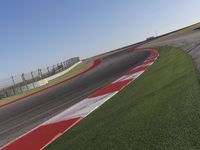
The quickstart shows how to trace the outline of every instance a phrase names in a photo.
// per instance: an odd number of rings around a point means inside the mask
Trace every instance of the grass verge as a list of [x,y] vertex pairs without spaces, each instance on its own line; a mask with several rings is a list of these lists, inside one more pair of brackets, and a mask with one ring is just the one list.
[[45,149],[50,150],[64,150],[68,149],[83,150],[95,150],[99,149],[128,150],[134,149],[139,150],[153,149],[151,150],[178,149],[186,150],[193,149],[200,149],[200,88],[197,73],[191,58],[180,49],[168,47],[164,47],[159,50],[160,57],[155,64],[134,82],[127,87],[127,88],[116,95],[90,115],[79,124],[70,130]]
[[14,96],[13,96],[0,100],[0,106],[15,100],[23,97],[27,95],[29,95],[36,92],[51,86],[61,82],[68,79],[69,78],[78,74],[82,72],[88,68],[92,65],[92,61],[86,61],[84,62],[83,62],[78,65],[71,70],[67,73],[51,81],[47,84],[43,86],[27,91]]

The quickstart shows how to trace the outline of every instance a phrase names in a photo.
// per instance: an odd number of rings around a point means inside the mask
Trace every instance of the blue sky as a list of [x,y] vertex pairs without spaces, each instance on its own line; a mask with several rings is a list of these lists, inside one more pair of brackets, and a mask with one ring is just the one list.
[[200,22],[200,0],[113,0],[0,0],[0,53],[1,57],[0,62],[0,79],[24,72],[28,72],[32,70],[62,61],[74,56],[78,56],[84,58],[140,41],[155,34],[156,31],[158,35],[195,23]]

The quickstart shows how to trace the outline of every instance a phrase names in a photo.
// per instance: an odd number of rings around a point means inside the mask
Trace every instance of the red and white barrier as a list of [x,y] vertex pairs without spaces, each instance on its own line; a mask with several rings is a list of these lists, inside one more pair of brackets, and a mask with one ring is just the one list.
[[159,56],[158,52],[155,50],[147,49],[143,49],[141,50],[146,50],[150,51],[150,56],[140,65],[136,67],[120,78],[103,88],[99,90],[92,94],[82,101],[78,103],[66,110],[49,120],[22,136],[14,141],[3,147],[2,150],[38,150],[43,149],[61,135],[83,119],[100,106],[128,85],[138,77],[147,69],[154,63]]

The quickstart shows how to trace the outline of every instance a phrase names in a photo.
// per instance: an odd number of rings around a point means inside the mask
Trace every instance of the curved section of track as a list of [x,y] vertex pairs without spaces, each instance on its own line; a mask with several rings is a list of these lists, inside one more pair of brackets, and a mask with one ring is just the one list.
[[34,92],[23,97],[19,98],[15,100],[2,105],[0,105],[0,109],[1,108],[14,103],[21,100],[26,100],[24,99],[33,95],[41,92],[54,87],[62,83],[66,82],[82,75],[88,72],[99,65],[101,62],[101,60],[100,59],[96,59],[92,65],[84,71],[79,73],[80,74],[78,74],[67,79],[63,81],[47,87],[38,91]]
[[133,52],[127,49],[107,56],[102,59],[102,63],[93,69],[79,77],[60,84],[46,90],[25,98],[25,100],[14,103],[6,106],[0,109],[0,147],[34,128],[35,127],[40,124],[78,102],[82,100],[95,91],[114,81],[132,68],[138,65],[142,62],[149,56],[149,52],[145,51],[141,51]]

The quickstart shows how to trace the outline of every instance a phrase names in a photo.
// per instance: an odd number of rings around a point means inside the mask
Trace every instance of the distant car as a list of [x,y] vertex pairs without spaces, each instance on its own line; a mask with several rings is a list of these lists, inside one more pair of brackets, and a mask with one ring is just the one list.
[[6,95],[0,94],[0,95],[0,100],[7,97],[4,96]]
[[156,38],[153,36],[146,38],[146,41],[150,41]]

